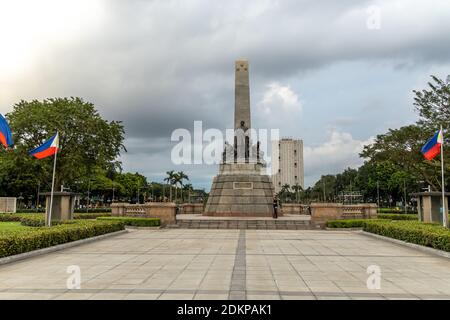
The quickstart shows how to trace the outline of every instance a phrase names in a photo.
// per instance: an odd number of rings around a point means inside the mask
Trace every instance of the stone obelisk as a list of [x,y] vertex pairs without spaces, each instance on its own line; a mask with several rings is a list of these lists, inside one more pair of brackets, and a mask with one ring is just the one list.
[[219,174],[214,178],[204,213],[209,216],[236,216],[240,217],[257,216],[271,217],[273,211],[272,203],[273,197],[273,187],[270,177],[262,173],[265,166],[263,160],[262,154],[259,149],[259,143],[253,144],[249,134],[251,126],[250,106],[249,69],[248,61],[239,59],[235,63],[235,94],[234,125],[235,135],[233,144],[226,145],[222,162],[219,167]]
[[235,63],[235,103],[234,126],[235,130],[241,127],[243,122],[246,128],[251,128],[250,105],[249,73],[248,65],[248,61],[244,60],[237,60]]

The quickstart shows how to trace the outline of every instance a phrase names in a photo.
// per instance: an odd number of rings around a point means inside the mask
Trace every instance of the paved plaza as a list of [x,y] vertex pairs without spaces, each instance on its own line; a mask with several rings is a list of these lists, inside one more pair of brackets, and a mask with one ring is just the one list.
[[[450,260],[406,247],[370,237],[357,232],[344,231],[288,230],[227,230],[160,229],[156,230],[131,230],[127,233],[63,250],[0,266],[0,299],[433,299],[437,298],[450,299]],[[365,272],[370,265],[378,265],[381,269],[381,289],[367,290],[366,281],[369,275]],[[71,265],[79,265],[81,272],[81,289],[68,290],[66,284],[69,275],[66,268]]]

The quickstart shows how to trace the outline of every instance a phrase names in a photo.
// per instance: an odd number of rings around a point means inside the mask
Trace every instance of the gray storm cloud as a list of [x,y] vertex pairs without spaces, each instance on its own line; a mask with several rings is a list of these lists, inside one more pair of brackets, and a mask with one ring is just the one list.
[[[4,113],[10,111],[13,103],[25,99],[59,96],[80,96],[96,104],[102,114],[109,119],[123,120],[126,129],[128,154],[122,157],[126,169],[138,170],[160,179],[160,173],[170,169],[170,133],[177,128],[192,128],[194,120],[202,120],[205,127],[224,129],[231,126],[234,100],[233,85],[233,61],[242,56],[250,60],[252,110],[259,127],[279,126],[290,134],[301,136],[294,119],[307,116],[306,110],[314,108],[301,94],[310,89],[298,86],[298,79],[306,81],[310,74],[336,64],[357,61],[365,63],[381,62],[395,68],[415,69],[419,66],[447,66],[450,59],[450,34],[442,32],[450,29],[450,2],[441,0],[319,1],[129,1],[84,1],[89,11],[89,3],[95,3],[95,15],[83,20],[82,10],[72,29],[63,19],[49,31],[37,33],[33,39],[35,53],[25,68],[17,72],[0,73],[0,110]],[[255,114],[258,110],[264,110],[264,99],[274,85],[291,90],[299,109],[276,110],[277,105],[271,105],[271,112]],[[381,14],[381,29],[368,30],[367,23],[369,6],[377,6]],[[207,180],[206,176],[214,174],[215,168],[186,168],[200,177],[199,182]],[[353,147],[346,149],[352,156],[339,157],[339,167],[355,163],[355,151]],[[59,37],[53,36],[54,29],[71,29],[70,35]],[[349,117],[336,114],[337,122],[347,126]],[[335,168],[332,155],[322,168]],[[366,141],[371,135],[360,133],[357,141]],[[11,48],[6,41],[0,44],[0,51]],[[360,86],[356,78],[354,87],[348,89],[349,94]],[[317,130],[326,126],[315,118]],[[330,137],[324,137],[323,147],[329,146]],[[321,169],[312,164],[315,178]],[[344,133],[344,139],[334,141],[354,141]],[[316,145],[310,152],[323,152]],[[283,99],[272,99],[282,105]],[[8,25],[10,31],[16,26]]]

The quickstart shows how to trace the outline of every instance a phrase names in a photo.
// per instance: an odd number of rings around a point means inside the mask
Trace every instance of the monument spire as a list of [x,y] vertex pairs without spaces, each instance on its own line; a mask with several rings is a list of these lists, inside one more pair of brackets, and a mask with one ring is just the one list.
[[235,60],[235,111],[234,118],[235,116],[234,127],[235,130],[243,127],[247,129],[251,128],[250,109],[249,77],[249,65],[247,60],[243,59]]

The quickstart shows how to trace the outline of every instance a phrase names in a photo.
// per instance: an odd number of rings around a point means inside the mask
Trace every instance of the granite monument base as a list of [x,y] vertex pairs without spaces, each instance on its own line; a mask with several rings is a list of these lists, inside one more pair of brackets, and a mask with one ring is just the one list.
[[263,168],[260,164],[238,163],[233,164],[221,164],[219,174],[214,178],[208,200],[203,215],[210,216],[262,217],[271,217],[273,214],[273,186],[269,176],[261,173]]

